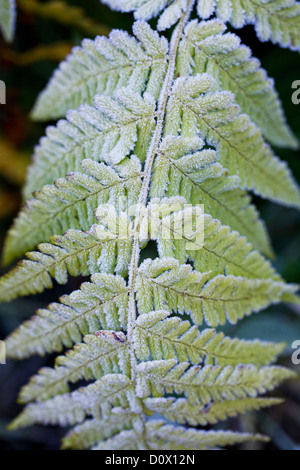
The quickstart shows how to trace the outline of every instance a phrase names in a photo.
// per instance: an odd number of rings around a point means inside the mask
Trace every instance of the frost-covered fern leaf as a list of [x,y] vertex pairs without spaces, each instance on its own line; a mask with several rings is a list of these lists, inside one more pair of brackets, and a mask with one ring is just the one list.
[[164,392],[171,393],[184,394],[191,404],[196,404],[200,403],[207,404],[211,402],[220,402],[237,398],[254,397],[259,393],[263,393],[274,389],[286,374],[286,378],[292,377],[290,371],[275,366],[259,369],[252,365],[240,365],[236,367],[228,366],[223,367],[219,366],[207,366],[203,367],[195,366],[190,367],[189,363],[185,362],[177,364],[175,360],[168,360],[141,362],[137,368],[137,395],[141,397],[146,397],[152,394],[155,397],[163,396]]
[[153,360],[176,358],[180,361],[188,361],[194,364],[200,364],[205,358],[205,363],[226,364],[236,365],[242,362],[261,365],[270,363],[275,359],[276,355],[282,351],[283,345],[270,343],[263,343],[258,341],[248,342],[240,340],[232,340],[221,333],[217,334],[214,329],[206,329],[199,333],[199,329],[195,326],[191,326],[190,321],[183,321],[179,318],[174,316],[170,317],[170,313],[166,311],[157,311],[140,315],[137,321],[133,336],[136,353],[140,360],[146,360],[151,357]]
[[[241,115],[230,92],[212,92],[213,79],[208,74],[199,74],[192,78],[176,80],[173,86],[166,113],[165,137],[161,143],[155,164],[151,192],[152,197],[177,194],[183,195],[188,203],[203,203],[210,214],[247,237],[262,253],[272,254],[265,228],[259,219],[257,213],[239,187],[251,189],[261,195],[285,204],[298,207],[300,203],[299,190],[284,162],[279,161],[262,139],[260,131],[245,115]],[[114,99],[100,95],[95,98],[95,107],[84,105],[77,111],[69,112],[67,121],[60,121],[57,127],[48,129],[48,138],[42,139],[41,144],[36,150],[34,161],[29,170],[25,193],[27,197],[35,190],[73,170],[82,170],[81,161],[87,158],[111,165],[128,180],[137,174],[137,162],[131,158],[131,164],[124,159],[133,151],[143,164],[155,125],[155,100],[146,92],[143,97],[123,88],[114,93]],[[32,248],[47,235],[46,229],[52,219],[53,211],[61,212],[59,185],[66,186],[70,192],[68,180],[81,178],[67,175],[67,181],[60,179],[53,188],[46,188],[36,196],[37,201],[30,201],[12,229],[6,247],[5,260],[10,261],[13,255],[21,255],[28,249]],[[41,232],[39,221],[36,222],[39,233],[32,231],[31,217],[27,217],[33,209],[37,216],[36,206],[41,206],[41,200],[48,200],[46,194],[55,195],[55,201],[48,207],[50,219]],[[80,216],[77,221],[73,215],[68,222],[70,228],[86,229],[85,217]],[[72,197],[69,204],[63,203],[69,213],[78,212],[80,204],[79,191],[77,191],[77,201]],[[216,155],[212,150],[200,152],[204,144],[200,136],[217,149]],[[56,234],[62,234],[65,228],[61,222]],[[24,235],[24,224],[29,226],[25,230],[28,234]]]
[[127,329],[128,315],[128,290],[123,277],[104,274],[96,274],[92,276],[91,281],[82,284],[80,290],[72,292],[69,296],[65,295],[60,299],[60,303],[51,303],[47,309],[41,309],[37,311],[37,315],[20,326],[9,338],[6,344],[9,356],[20,359],[35,354],[43,355],[54,351],[61,352],[64,347],[70,348],[75,343],[80,343],[84,335],[102,330],[121,331]]
[[97,163],[89,159],[82,161],[81,166],[84,173],[69,173],[66,177],[56,180],[55,184],[44,186],[41,191],[35,193],[35,198],[28,201],[16,221],[7,238],[4,254],[4,263],[10,262],[12,257],[23,255],[27,251],[34,248],[39,243],[49,238],[53,233],[62,234],[67,231],[70,227],[81,230],[88,230],[96,221],[94,210],[101,204],[111,204],[117,207],[121,200],[125,198],[129,206],[136,203],[141,186],[141,164],[137,157],[133,156],[129,159],[125,159],[114,168],[104,163]]
[[16,16],[16,9],[15,0],[0,0],[0,30],[7,41],[12,41],[14,35]]
[[[200,18],[207,19],[214,14],[221,20],[225,22],[229,21],[235,28],[240,28],[247,24],[253,24],[260,40],[265,41],[269,40],[284,47],[288,47],[293,50],[299,50],[300,46],[300,3],[294,0],[197,0],[197,12]],[[164,30],[174,25],[188,8],[190,3],[188,0],[113,0],[102,0],[102,2],[108,5],[113,9],[125,12],[134,11],[135,19],[141,19],[148,20],[156,16],[161,13],[157,26],[158,30]]]
[[[231,338],[213,329],[228,322],[236,323],[245,317],[282,301],[295,301],[297,286],[286,284],[264,255],[272,256],[268,233],[245,189],[292,207],[300,207],[299,189],[286,165],[277,158],[263,139],[260,126],[268,138],[278,144],[294,144],[272,84],[236,37],[224,32],[224,25],[218,20],[201,23],[188,20],[195,1],[139,1],[125,3],[128,10],[139,8],[137,15],[146,18],[161,12],[160,28],[176,24],[169,44],[144,22],[137,22],[133,28],[136,39],[120,31],[113,32],[110,38],[84,42],[57,72],[35,108],[35,116],[44,119],[67,113],[66,119],[51,127],[37,148],[28,175],[24,193],[27,200],[7,238],[4,253],[6,263],[26,253],[26,258],[0,279],[0,300],[7,301],[52,287],[53,279],[64,285],[70,276],[92,276],[79,289],[40,310],[7,338],[6,347],[8,358],[22,359],[34,354],[60,353],[53,367],[42,368],[21,390],[20,400],[26,407],[12,424],[13,429],[38,423],[71,427],[62,444],[65,449],[188,450],[217,448],[252,440],[266,440],[263,436],[200,428],[251,410],[260,409],[280,403],[277,399],[260,397],[294,375],[292,371],[273,365],[285,344]],[[259,113],[265,106],[279,125],[262,126]]]
[[168,308],[170,312],[175,311],[181,313],[191,313],[194,323],[201,325],[204,319],[209,326],[215,326],[226,323],[226,319],[235,324],[243,315],[252,313],[257,308],[263,308],[267,303],[279,301],[283,293],[291,291],[296,287],[287,285],[281,282],[268,279],[250,279],[228,275],[213,275],[213,271],[202,273],[195,271],[188,265],[180,265],[173,257],[154,260],[147,260],[141,265],[137,282],[137,299],[139,311],[144,314],[150,312],[153,308],[158,309]]
[[281,399],[255,398],[245,398],[233,400],[225,400],[219,403],[216,403],[204,405],[202,404],[194,406],[189,403],[187,399],[181,398],[177,399],[173,398],[149,398],[145,400],[146,406],[153,412],[159,413],[172,422],[178,422],[182,424],[188,424],[194,426],[214,424],[229,417],[233,417],[243,412],[265,408],[282,403]]
[[[300,207],[300,191],[292,182],[290,172],[285,163],[279,161],[272,153],[271,149],[263,141],[260,130],[252,123],[247,115],[241,114],[239,108],[234,101],[234,95],[229,92],[213,92],[214,81],[208,74],[199,74],[191,78],[180,78],[176,79],[172,89],[172,93],[168,103],[167,116],[170,116],[166,124],[164,132],[166,136],[177,136],[179,128],[183,137],[192,137],[198,134],[210,144],[217,147],[218,159],[223,166],[228,169],[229,174],[238,174],[241,180],[241,186],[252,190],[261,196]],[[286,189],[287,185],[289,188],[288,195]],[[272,180],[270,172],[274,175]]]
[[166,71],[167,42],[165,38],[161,37],[145,23],[136,23],[133,28],[136,39],[130,36],[124,31],[114,30],[110,33],[109,38],[98,37],[93,41],[88,39],[84,40],[81,47],[75,47],[72,53],[54,74],[46,90],[40,95],[32,113],[34,119],[43,120],[54,119],[65,116],[68,110],[77,108],[82,103],[92,104],[95,95],[100,93],[110,97],[116,89],[127,86],[137,92],[146,91],[158,98],[163,79]]
[[229,21],[235,28],[240,28],[246,24],[253,24],[259,39],[263,41],[271,40],[274,43],[284,47],[299,51],[300,47],[300,3],[294,0],[215,0],[198,0],[198,12],[201,18],[208,18],[212,13],[216,12],[217,17],[226,22]]
[[159,154],[155,163],[150,195],[157,197],[181,195],[186,199],[188,203],[195,204],[201,202],[212,216],[236,229],[241,234],[247,236],[248,240],[252,242],[255,248],[272,257],[272,251],[266,230],[255,208],[249,204],[250,200],[244,191],[240,189],[240,180],[236,175],[228,177],[228,172],[221,164],[216,162],[216,153],[211,150],[201,150],[203,143],[197,136],[194,139],[168,136],[162,141]]
[[[155,101],[152,95],[145,93],[143,99],[139,94],[128,89],[121,88],[114,93],[113,97],[101,95],[94,98],[94,106],[83,105],[76,111],[68,111],[66,120],[59,121],[56,127],[49,127],[47,131],[47,137],[43,138],[40,144],[36,149],[33,159],[33,163],[30,167],[24,193],[26,198],[30,197],[33,192],[37,190],[72,171],[81,171],[81,163],[83,159],[88,158],[99,162],[103,161],[109,164],[116,165],[121,162],[134,148],[135,154],[143,161],[145,157],[145,152],[155,125],[154,117],[155,107]],[[130,167],[126,171],[130,175]]]
[[280,100],[274,86],[273,80],[269,79],[256,58],[251,57],[251,52],[249,48],[241,44],[240,37],[230,33],[225,33],[226,27],[222,22],[215,20],[199,23],[195,21],[190,22],[185,31],[185,35],[179,47],[177,74],[184,77],[192,71],[193,74],[207,72],[213,76],[221,88],[232,91],[235,95],[236,100],[242,111],[248,114],[251,119],[261,128],[266,138],[273,144],[278,146],[297,147],[298,143],[287,125]]

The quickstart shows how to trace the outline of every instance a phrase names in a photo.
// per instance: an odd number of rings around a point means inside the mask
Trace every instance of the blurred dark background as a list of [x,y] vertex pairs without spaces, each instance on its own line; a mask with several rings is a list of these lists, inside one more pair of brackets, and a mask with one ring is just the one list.
[[[16,37],[12,45],[7,45],[0,36],[0,77],[7,85],[7,105],[0,105],[0,240],[1,248],[6,233],[21,203],[20,190],[33,148],[44,133],[45,125],[31,122],[29,113],[39,92],[45,87],[53,71],[75,45],[79,45],[84,36],[94,38],[96,34],[107,34],[112,27],[131,30],[132,16],[113,12],[96,0],[74,0],[58,1],[18,0],[18,13]],[[39,368],[45,365],[53,365],[53,357],[29,359],[20,363],[12,361],[0,366],[0,450],[49,450],[58,448],[60,439],[66,430],[48,427],[37,427],[15,432],[7,432],[7,425],[22,408],[16,403],[18,391]],[[249,414],[222,424],[222,428],[229,426],[235,430],[265,433],[273,438],[270,444],[246,444],[245,449],[290,450],[300,448],[300,379],[285,384],[272,395],[285,397],[285,403],[270,410]],[[270,76],[274,78],[276,87],[283,103],[287,118],[294,132],[300,140],[300,105],[293,105],[291,99],[293,81],[300,80],[300,62],[298,53],[282,49],[269,43],[260,43],[257,39],[253,28],[249,26],[237,32],[245,44],[251,47],[254,56],[258,57]],[[300,213],[254,197],[255,202],[267,224],[277,257],[274,262],[277,269],[288,282],[300,282]],[[287,345],[286,351],[280,359],[281,364],[294,368],[299,376],[300,366],[291,366],[291,343],[300,338],[300,307],[280,305],[240,322],[237,326],[228,328],[226,333],[248,339],[258,338],[275,341],[285,341]],[[17,300],[9,304],[0,304],[0,340],[4,338],[24,320],[30,317],[36,309],[58,299],[60,295],[78,288],[83,279],[71,279],[67,287],[58,287],[41,295]],[[300,153],[276,148],[277,155],[288,162],[298,182],[300,182]]]

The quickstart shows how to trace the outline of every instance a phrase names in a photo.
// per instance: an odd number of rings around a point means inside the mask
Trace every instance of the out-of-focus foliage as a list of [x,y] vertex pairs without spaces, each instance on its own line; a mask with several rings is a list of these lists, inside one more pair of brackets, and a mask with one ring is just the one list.
[[58,0],[51,0],[47,1],[37,0],[17,0],[19,6],[24,12],[33,14],[47,19],[51,19],[68,27],[75,27],[88,35],[94,36],[99,35],[108,35],[110,28],[86,16],[83,8],[70,5],[66,1]]

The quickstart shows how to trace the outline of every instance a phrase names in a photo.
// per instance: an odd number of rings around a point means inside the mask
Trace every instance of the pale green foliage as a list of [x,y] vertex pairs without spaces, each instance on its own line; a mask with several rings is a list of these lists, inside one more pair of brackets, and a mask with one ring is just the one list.
[[239,108],[235,103],[233,94],[225,91],[211,93],[214,82],[209,75],[203,74],[190,78],[178,78],[173,85],[171,97],[168,103],[167,115],[171,118],[166,122],[165,135],[176,135],[179,128],[183,137],[192,137],[200,131],[200,135],[209,144],[217,148],[218,159],[231,175],[239,174],[242,188],[252,189],[256,194],[285,203],[300,207],[300,190],[291,184],[291,175],[285,164],[274,157],[271,150],[263,141],[260,130],[252,123],[247,115],[241,114]]
[[230,400],[237,398],[244,398],[248,396],[254,397],[259,393],[264,393],[274,388],[285,378],[289,378],[292,376],[290,371],[279,367],[270,367],[258,369],[252,365],[239,365],[234,368],[231,366],[203,366],[205,367],[194,366],[190,367],[189,363],[185,362],[178,364],[176,360],[168,360],[142,362],[137,366],[137,396],[144,398],[151,394],[155,397],[159,397],[165,393],[171,393],[184,394],[190,403],[195,404],[200,402],[206,404],[212,402],[221,402],[225,399]]
[[137,92],[146,91],[158,99],[160,90],[166,69],[167,42],[164,38],[160,38],[156,32],[152,31],[148,25],[136,23],[134,27],[134,33],[139,43],[125,32],[121,31],[112,31],[109,38],[97,37],[95,41],[84,39],[82,46],[74,48],[73,52],[55,73],[48,87],[40,96],[33,111],[33,118],[41,120],[53,119],[64,116],[69,109],[75,109],[82,103],[92,104],[95,94],[102,94],[110,97],[116,89],[127,86]]
[[176,358],[180,361],[189,361],[193,364],[199,364],[205,359],[206,364],[210,363],[235,365],[242,363],[250,363],[260,365],[267,364],[273,361],[282,350],[284,346],[279,344],[267,343],[256,341],[231,340],[222,333],[217,333],[212,329],[206,329],[199,333],[199,329],[195,326],[191,326],[190,321],[182,321],[177,317],[169,317],[169,312],[163,311],[156,311],[140,315],[136,323],[133,338],[134,346],[138,359],[143,360],[149,359],[150,357],[154,360]]
[[232,417],[236,416],[240,413],[253,410],[272,406],[281,403],[280,399],[247,398],[232,400],[225,400],[221,402],[211,404],[203,405],[203,402],[199,405],[191,405],[187,400],[182,398],[178,399],[172,398],[149,398],[145,400],[146,407],[154,412],[162,414],[169,420],[173,422],[176,421],[182,424],[188,424],[194,426],[200,425],[204,426],[208,424],[214,424],[221,420],[225,420],[228,416]]
[[69,296],[62,296],[60,304],[56,303],[50,304],[47,309],[38,310],[37,316],[21,325],[9,338],[6,344],[8,353],[11,357],[24,358],[36,353],[43,355],[45,352],[62,351],[63,347],[71,347],[73,343],[80,343],[83,335],[95,332],[100,329],[109,329],[113,331],[125,330],[127,326],[128,292],[125,282],[121,277],[104,274],[95,274],[91,279],[93,283],[83,283],[80,290],[74,292]]
[[214,276],[212,271],[202,274],[192,270],[191,265],[181,265],[173,258],[166,258],[153,261],[147,260],[141,265],[136,287],[138,307],[141,313],[149,313],[154,305],[156,309],[168,308],[170,312],[176,311],[182,314],[186,312],[191,314],[195,324],[200,325],[205,321],[210,327],[225,323],[228,319],[231,323],[235,323],[244,316],[272,302],[280,301],[281,295],[286,292],[293,291],[293,286],[286,286],[286,284],[269,279],[248,279],[229,275],[225,276],[221,275]]
[[[114,93],[114,97],[98,96],[94,99],[94,107],[83,105],[76,111],[68,111],[66,120],[59,121],[56,127],[50,127],[47,131],[47,137],[42,139],[40,146],[35,149],[34,161],[29,170],[27,181],[24,191],[26,198],[31,196],[32,192],[72,171],[81,171],[81,160],[87,158],[112,164],[118,164],[134,149],[137,156],[143,159],[147,145],[155,124],[154,117],[154,110],[155,102],[153,97],[147,93],[144,98],[128,89],[122,89]],[[139,142],[135,144],[138,136],[140,136]],[[125,174],[130,173],[130,167]]]
[[[134,24],[134,38],[121,31],[113,31],[109,37],[86,41],[60,67],[38,100],[34,113],[36,120],[67,116],[49,129],[36,149],[24,191],[26,202],[7,237],[3,259],[7,263],[31,250],[23,261],[0,280],[0,299],[7,301],[52,287],[53,279],[64,285],[70,276],[92,276],[78,290],[41,310],[9,336],[6,343],[8,357],[23,359],[35,354],[62,352],[52,368],[42,368],[22,389],[19,400],[27,405],[11,425],[13,429],[34,424],[73,426],[63,441],[63,448],[89,449],[178,450],[215,448],[265,437],[232,432],[195,430],[193,426],[212,424],[246,411],[259,409],[279,403],[278,399],[258,397],[294,375],[290,370],[272,365],[285,345],[229,338],[213,328],[228,322],[236,323],[246,316],[284,300],[296,301],[297,286],[286,284],[264,255],[271,256],[272,250],[266,229],[246,190],[291,207],[300,207],[300,191],[286,164],[278,159],[263,138],[262,133],[273,143],[295,147],[296,142],[286,123],[279,99],[271,81],[234,34],[225,33],[225,25],[218,20],[204,22],[188,21],[195,1],[135,0],[126,2],[107,1],[111,6],[136,12],[137,17],[145,19],[160,13],[159,30],[169,27],[178,21],[169,44],[142,20]],[[196,4],[203,17],[213,10],[216,2],[200,1]],[[240,5],[237,1],[228,18],[237,24]],[[152,241],[156,242],[157,254],[142,251]],[[225,15],[224,1],[217,2],[217,15]],[[83,380],[89,384],[77,389],[75,383]],[[251,0],[242,2],[246,10]],[[187,426],[171,426],[170,421]],[[271,9],[271,1],[262,4]]]
[[194,139],[168,136],[161,143],[159,154],[155,162],[150,196],[162,197],[166,195],[170,197],[179,194],[186,198],[187,202],[194,205],[200,201],[211,215],[247,237],[258,250],[272,257],[272,251],[266,230],[255,208],[249,204],[250,200],[248,195],[240,188],[240,179],[236,176],[228,176],[228,172],[221,164],[216,162],[216,154],[211,150],[205,150],[199,151],[204,144],[197,136]]
[[130,374],[129,359],[129,351],[126,342],[126,336],[122,333],[112,333],[108,331],[97,332],[97,336],[91,335],[84,336],[84,344],[79,344],[65,356],[58,357],[56,361],[56,369],[41,369],[38,376],[34,377],[29,385],[23,388],[20,395],[20,400],[24,403],[36,399],[43,401],[56,395],[60,395],[69,391],[68,383],[75,383],[83,378],[88,381],[95,378],[99,379],[104,375],[111,373],[121,373]]
[[212,75],[220,88],[232,91],[235,95],[236,100],[242,111],[248,114],[251,119],[261,128],[266,138],[272,143],[278,146],[290,146],[297,147],[298,143],[296,139],[292,134],[286,123],[282,107],[272,80],[268,78],[266,72],[261,68],[258,60],[252,57],[250,49],[242,44],[239,37],[230,33],[225,33],[225,27],[222,22],[215,20],[200,23],[196,21],[190,22],[185,31],[185,35],[179,49],[177,73],[184,76],[192,71],[193,74],[206,72]]
[[254,24],[257,35],[261,41],[271,40],[272,42],[296,51],[300,49],[300,31],[299,27],[300,19],[300,3],[294,0],[199,0],[198,5],[198,9],[199,15],[203,18],[208,18],[215,10],[218,17],[223,21],[229,21],[234,27],[239,28],[247,24]]
[[167,424],[163,421],[158,420],[154,420],[146,423],[144,436],[142,438],[140,430],[132,431],[124,431],[96,446],[92,449],[97,450],[109,449],[112,450],[127,450],[128,448],[136,450],[146,449],[163,450],[169,450],[170,448],[174,450],[206,450],[213,449],[219,446],[223,446],[236,444],[251,440],[265,440],[262,436],[239,433],[227,432],[222,431],[218,432],[207,432],[192,430],[180,427],[175,427]]
[[[240,28],[247,24],[253,24],[260,40],[264,41],[269,40],[282,46],[291,48],[293,50],[299,50],[300,46],[300,3],[294,0],[197,0],[197,12],[200,18],[207,19],[214,13],[221,20],[225,22],[229,21],[235,28]],[[157,26],[158,30],[163,30],[168,28],[175,24],[188,7],[188,0],[102,0],[105,3],[114,9],[126,12],[134,10],[136,19],[141,19],[148,20],[163,12],[160,17]]]
[[13,39],[15,27],[16,15],[16,9],[15,0],[0,0],[0,30],[7,41],[11,42]]
[[27,251],[34,248],[38,243],[49,238],[53,233],[62,234],[70,227],[70,219],[74,229],[88,230],[96,220],[94,213],[95,208],[102,204],[110,204],[117,205],[121,197],[126,197],[129,204],[134,204],[137,199],[141,185],[141,164],[135,156],[129,160],[125,160],[114,168],[104,163],[99,164],[90,160],[83,160],[81,164],[84,173],[70,173],[64,178],[56,180],[54,185],[44,186],[41,191],[35,193],[35,199],[29,200],[8,235],[4,252],[4,260],[6,264],[14,257],[22,255]]

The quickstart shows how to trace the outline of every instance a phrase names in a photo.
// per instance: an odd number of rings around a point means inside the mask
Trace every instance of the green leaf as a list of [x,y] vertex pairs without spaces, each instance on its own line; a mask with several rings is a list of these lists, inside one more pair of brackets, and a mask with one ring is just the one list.
[[218,20],[212,20],[207,22],[190,22],[185,31],[185,35],[180,45],[177,61],[178,65],[177,73],[181,76],[187,75],[190,71],[194,74],[207,72],[215,78],[217,84],[221,89],[233,91],[237,103],[241,108],[242,112],[247,113],[252,121],[260,127],[265,137],[274,145],[294,148],[298,148],[298,141],[287,125],[281,102],[275,89],[273,80],[269,79],[264,69],[261,68],[258,60],[252,56],[249,48],[241,44],[240,37],[230,33],[224,33],[226,26]]
[[43,355],[54,351],[61,352],[64,347],[70,347],[75,343],[80,343],[84,335],[92,334],[101,329],[119,331],[127,328],[128,290],[124,281],[120,276],[114,276],[107,274],[96,274],[91,277],[92,283],[83,283],[79,291],[75,291],[69,296],[65,295],[60,299],[60,303],[52,303],[45,309],[38,310],[37,315],[24,323],[6,339],[6,349],[8,357],[20,359],[25,358],[33,354]]
[[240,179],[236,176],[228,176],[228,172],[221,164],[216,162],[216,153],[211,150],[200,150],[205,143],[199,138],[168,137],[164,138],[160,146],[159,153],[155,161],[150,194],[152,198],[173,197],[179,195],[185,198],[187,202],[194,205],[202,204],[206,212],[212,216],[248,238],[255,248],[271,257],[273,253],[264,223],[260,220],[258,212],[250,203],[250,198],[240,187]]
[[94,215],[95,208],[102,204],[110,204],[117,207],[125,198],[129,206],[136,203],[141,186],[141,166],[139,161],[135,156],[129,160],[125,160],[114,169],[105,163],[97,163],[91,160],[84,160],[81,164],[84,173],[70,173],[64,178],[58,179],[54,185],[45,185],[40,192],[36,192],[34,199],[27,201],[8,234],[5,245],[3,258],[5,264],[9,264],[11,260],[24,254],[29,250],[34,249],[37,244],[49,238],[52,234],[61,235],[69,229],[87,231],[97,221]]
[[160,259],[144,261],[140,268],[136,286],[138,307],[140,313],[146,314],[154,310],[166,310],[170,312],[190,313],[195,324],[201,325],[205,321],[210,326],[216,326],[220,324],[224,324],[228,319],[230,323],[235,323],[246,315],[250,315],[253,311],[258,311],[273,303],[279,302],[284,292],[296,290],[298,287],[269,279],[248,279],[229,275],[225,276],[221,275],[213,277],[211,272],[203,273],[193,270],[190,265],[180,265],[178,261],[171,258]]
[[110,33],[109,38],[97,37],[94,41],[85,39],[80,47],[75,47],[72,53],[53,75],[47,87],[40,95],[31,114],[35,120],[47,120],[62,117],[71,109],[76,109],[82,104],[92,104],[95,95],[102,94],[109,96],[117,89],[126,86],[138,93],[145,91],[158,98],[166,68],[167,40],[161,37],[146,24],[137,22],[132,29],[138,42],[126,32],[118,30],[114,30]]
[[164,392],[169,393],[185,394],[190,404],[196,404],[201,403],[206,404],[211,401],[218,402],[225,400],[233,400],[237,398],[255,397],[258,395],[274,389],[278,384],[284,380],[295,377],[294,373],[287,369],[275,366],[258,368],[252,365],[239,365],[235,367],[229,366],[206,366],[202,367],[198,366],[191,366],[186,361],[179,364],[174,359],[166,360],[143,362],[138,365],[138,376],[137,393],[139,397],[146,398],[152,394],[154,398],[164,396]]
[[171,96],[168,103],[167,120],[165,131],[165,135],[171,135],[176,136],[180,128],[183,137],[196,137],[200,132],[200,138],[205,139],[208,144],[216,147],[218,159],[223,166],[228,169],[230,175],[238,174],[241,180],[241,187],[250,189],[260,196],[291,206],[300,208],[300,194],[299,189],[292,176],[287,164],[274,156],[270,147],[264,143],[260,129],[244,114],[240,114],[240,110],[234,101],[234,95],[230,92],[213,92],[214,80],[208,74],[200,74],[189,78],[178,78],[174,83]]
[[224,337],[224,333],[218,333],[213,329],[206,329],[201,331],[195,326],[191,326],[190,321],[183,321],[177,317],[170,317],[169,312],[161,311],[158,311],[140,315],[137,320],[133,335],[133,342],[137,358],[143,361],[147,360],[176,359],[180,362],[189,362],[196,365],[205,361],[206,364],[227,365],[250,364],[261,365],[265,365],[274,361],[278,355],[285,348],[284,344],[269,343],[257,341],[245,341]]
[[65,426],[79,423],[83,421],[86,416],[91,415],[96,418],[105,417],[108,415],[112,407],[118,403],[122,406],[128,407],[130,401],[134,402],[134,399],[131,381],[125,375],[115,374],[109,374],[94,383],[70,393],[64,394],[47,401],[28,405],[24,411],[16,418],[10,426],[11,430],[25,427],[34,423],[47,424],[59,424]]
[[99,331],[94,335],[88,335],[84,337],[83,343],[76,345],[72,350],[67,352],[65,356],[59,356],[55,362],[55,369],[47,368],[41,369],[37,375],[32,377],[28,385],[22,388],[19,399],[21,403],[26,403],[37,400],[44,401],[50,398],[69,392],[69,383],[75,383],[81,380],[90,381],[94,379],[98,380],[105,375],[115,373],[130,375],[129,356],[129,352],[126,337],[122,332]]
[[[56,127],[48,127],[47,132],[47,137],[42,139],[40,145],[35,149],[34,160],[28,171],[27,181],[24,190],[25,199],[31,197],[32,193],[59,178],[65,177],[68,172],[82,171],[81,164],[82,160],[89,159],[99,162],[103,161],[109,164],[117,165],[134,150],[135,154],[143,161],[144,157],[144,150],[147,146],[153,130],[154,122],[154,109],[155,103],[153,97],[146,93],[144,99],[137,93],[122,88],[116,91],[113,98],[103,95],[94,97],[94,106],[83,105],[76,111],[72,110],[67,112],[67,119],[59,121]],[[136,143],[138,136],[141,143]]]
[[232,400],[226,400],[219,403],[192,405],[186,399],[182,398],[177,399],[173,398],[146,398],[145,403],[146,407],[153,412],[159,413],[172,422],[176,421],[182,424],[188,424],[192,426],[204,426],[208,424],[216,424],[218,421],[237,416],[238,414],[269,407],[282,403],[282,399],[270,398],[247,398]]

